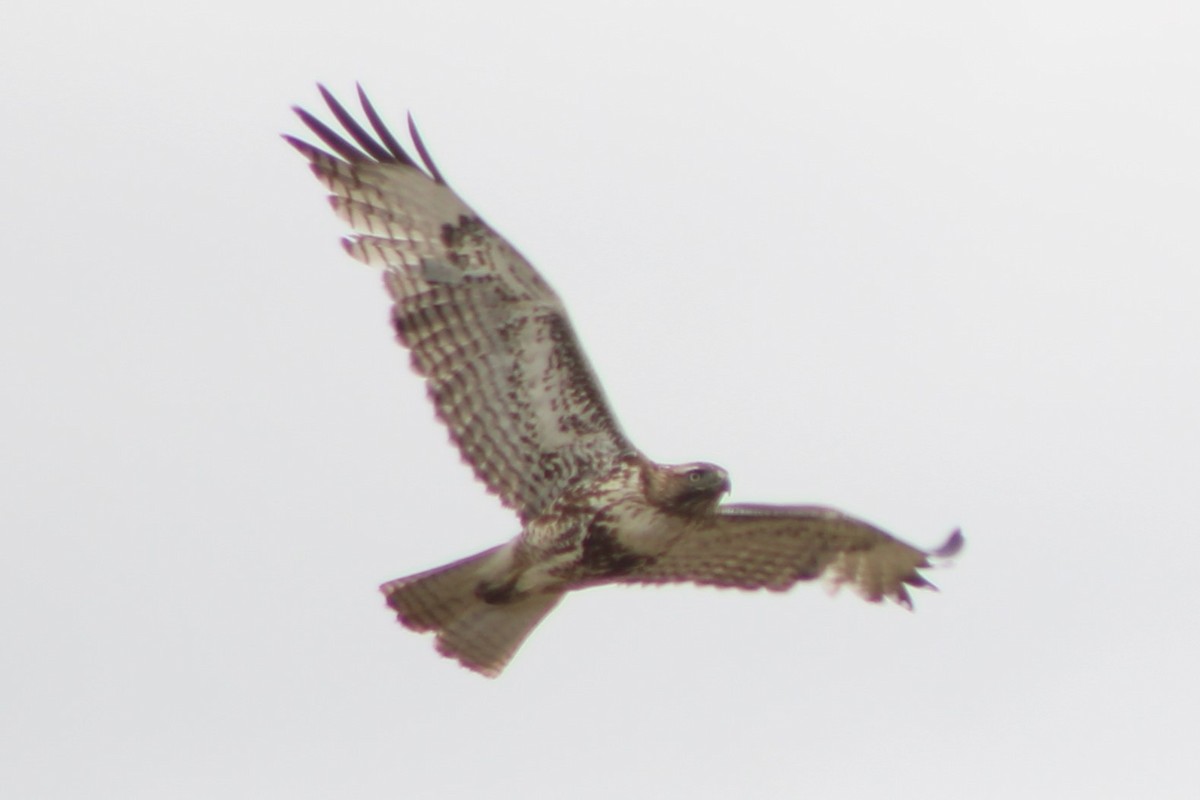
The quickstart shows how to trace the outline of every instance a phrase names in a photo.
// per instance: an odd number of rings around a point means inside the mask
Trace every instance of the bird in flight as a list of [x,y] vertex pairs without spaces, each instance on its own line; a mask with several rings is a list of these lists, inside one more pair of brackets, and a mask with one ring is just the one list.
[[870,602],[888,598],[911,609],[908,587],[932,587],[917,570],[958,552],[964,540],[956,529],[940,547],[925,552],[839,510],[815,505],[721,504],[731,485],[726,470],[708,462],[663,465],[649,460],[622,433],[572,327],[563,303],[533,266],[450,189],[408,116],[408,130],[420,163],[396,140],[359,86],[358,94],[369,132],[322,86],[318,87],[342,134],[299,107],[293,110],[328,150],[285,135],[328,191],[333,210],[354,232],[341,243],[351,257],[380,269],[393,302],[392,324],[450,437],[479,480],[519,517],[521,532],[508,542],[450,564],[382,584],[387,603],[407,628],[435,634],[439,652],[490,678],[499,674],[534,627],[572,590],[612,583],[653,584],[681,582],[746,589],[786,590],[798,582],[823,578],[836,585],[848,584]]

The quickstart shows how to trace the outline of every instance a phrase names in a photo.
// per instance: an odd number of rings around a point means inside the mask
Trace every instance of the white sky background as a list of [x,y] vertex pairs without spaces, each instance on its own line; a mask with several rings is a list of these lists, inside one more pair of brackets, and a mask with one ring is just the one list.
[[[1196,495],[1200,474],[1200,240],[1200,13],[1192,3],[1011,2],[989,12],[955,2],[855,3],[838,10],[802,6],[609,3],[588,13],[564,3],[207,3],[192,10],[135,2],[58,6],[8,0],[0,14],[2,220],[0,463],[0,788],[9,798],[864,797],[1194,797],[1200,731]],[[911,613],[806,586],[781,597],[679,587],[596,589],[569,597],[494,682],[461,669],[393,621],[375,585],[504,541],[517,526],[458,461],[391,336],[379,277],[344,256],[321,188],[277,134],[302,130],[287,106],[319,107],[315,79],[349,100],[359,79],[397,129],[411,107],[444,174],[477,210],[527,254],[561,293],[627,433],[657,461],[712,460],[732,472],[735,501],[831,503],[926,546],[961,524],[969,546]]]

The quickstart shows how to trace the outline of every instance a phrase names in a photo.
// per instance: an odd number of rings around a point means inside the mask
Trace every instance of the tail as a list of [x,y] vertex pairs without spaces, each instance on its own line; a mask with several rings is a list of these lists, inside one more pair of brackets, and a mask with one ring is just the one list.
[[436,631],[436,647],[441,654],[457,659],[462,665],[490,677],[498,675],[531,631],[560,601],[562,594],[532,594],[502,603],[488,603],[479,596],[478,590],[482,581],[497,574],[500,560],[507,557],[506,546],[500,546],[436,569],[388,582],[379,587],[402,624],[418,632]]

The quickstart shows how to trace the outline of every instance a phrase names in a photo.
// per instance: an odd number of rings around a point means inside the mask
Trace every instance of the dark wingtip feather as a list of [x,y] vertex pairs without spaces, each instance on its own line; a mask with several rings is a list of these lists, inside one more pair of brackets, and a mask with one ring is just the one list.
[[937,591],[937,587],[920,574],[914,571],[912,574],[902,579],[905,584],[918,588],[924,588]]
[[[419,169],[420,165],[410,156],[384,123],[360,84],[356,84],[359,101],[375,136],[368,132],[333,95],[323,84],[317,82],[317,89],[337,121],[354,141],[353,143],[309,112],[298,106],[293,106],[292,110],[311,131],[334,152],[346,161],[359,162],[369,159],[384,163],[397,163]],[[429,154],[417,131],[411,115],[407,116],[409,131],[420,158],[432,178],[441,185],[446,183]],[[308,156],[314,148],[300,140],[284,135],[285,140]]]
[[360,103],[369,122],[383,144],[396,160],[403,164],[415,167],[417,165],[395,138],[369,100],[361,84],[355,84]]
[[291,146],[307,157],[314,148],[306,142],[287,134],[281,134],[281,137]]
[[314,116],[302,108],[293,106],[293,110],[310,130],[328,146],[344,159],[350,162],[362,161],[365,155],[364,153]]
[[965,539],[962,534],[960,529],[955,529],[943,544],[930,553],[937,558],[949,558],[958,554],[962,549],[965,543]]
[[336,119],[352,137],[367,155],[381,162],[391,162],[396,160],[395,156],[377,142],[337,100],[323,85],[318,83],[317,88]]
[[410,136],[423,162],[436,182],[444,185],[446,182],[430,156],[418,131],[413,117],[410,111],[407,117],[407,120]]

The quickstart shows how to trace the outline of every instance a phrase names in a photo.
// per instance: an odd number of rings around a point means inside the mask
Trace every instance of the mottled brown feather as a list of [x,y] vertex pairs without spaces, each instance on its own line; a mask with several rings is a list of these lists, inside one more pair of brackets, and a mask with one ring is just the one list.
[[962,537],[956,530],[940,548],[928,552],[906,544],[874,526],[830,508],[815,506],[730,505],[720,506],[715,514],[691,521],[688,532],[666,553],[623,577],[621,581],[637,583],[690,582],[724,587],[783,591],[802,581],[824,578],[836,586],[849,583],[865,600],[878,601],[887,597],[911,609],[907,586],[934,587],[916,571],[930,565],[929,557],[950,557],[961,547]]
[[529,263],[446,186],[422,142],[413,134],[418,153],[433,177],[422,171],[387,129],[360,90],[360,100],[379,142],[322,87],[322,95],[354,144],[308,113],[297,109],[298,116],[336,155],[291,137],[284,137],[307,158],[313,171],[330,192],[333,208],[357,233],[343,241],[351,256],[384,270],[385,283],[394,301],[393,322],[399,341],[410,349],[413,368],[427,379],[428,392],[452,439],[480,479],[526,522],[539,514],[569,485],[604,472],[621,455],[634,452],[616,422],[572,329],[562,302]]
[[958,551],[963,539],[957,531],[938,549],[923,552],[871,525],[832,509],[815,506],[719,505],[730,484],[723,468],[701,462],[674,466],[655,464],[636,451],[620,431],[573,332],[562,303],[533,267],[449,188],[409,119],[409,131],[420,162],[409,156],[359,88],[359,98],[371,132],[321,86],[322,96],[349,139],[299,108],[300,118],[331,152],[287,136],[329,192],[333,209],[355,232],[342,242],[349,255],[381,269],[393,303],[393,325],[452,440],[480,479],[522,518],[522,532],[507,544],[442,567],[388,582],[381,587],[401,622],[414,630],[434,632],[438,651],[487,676],[497,676],[528,634],[568,591],[606,583],[685,582],[746,589],[785,590],[798,582],[821,578],[850,585],[871,602],[888,598],[911,608],[907,587],[933,587],[917,570]]

